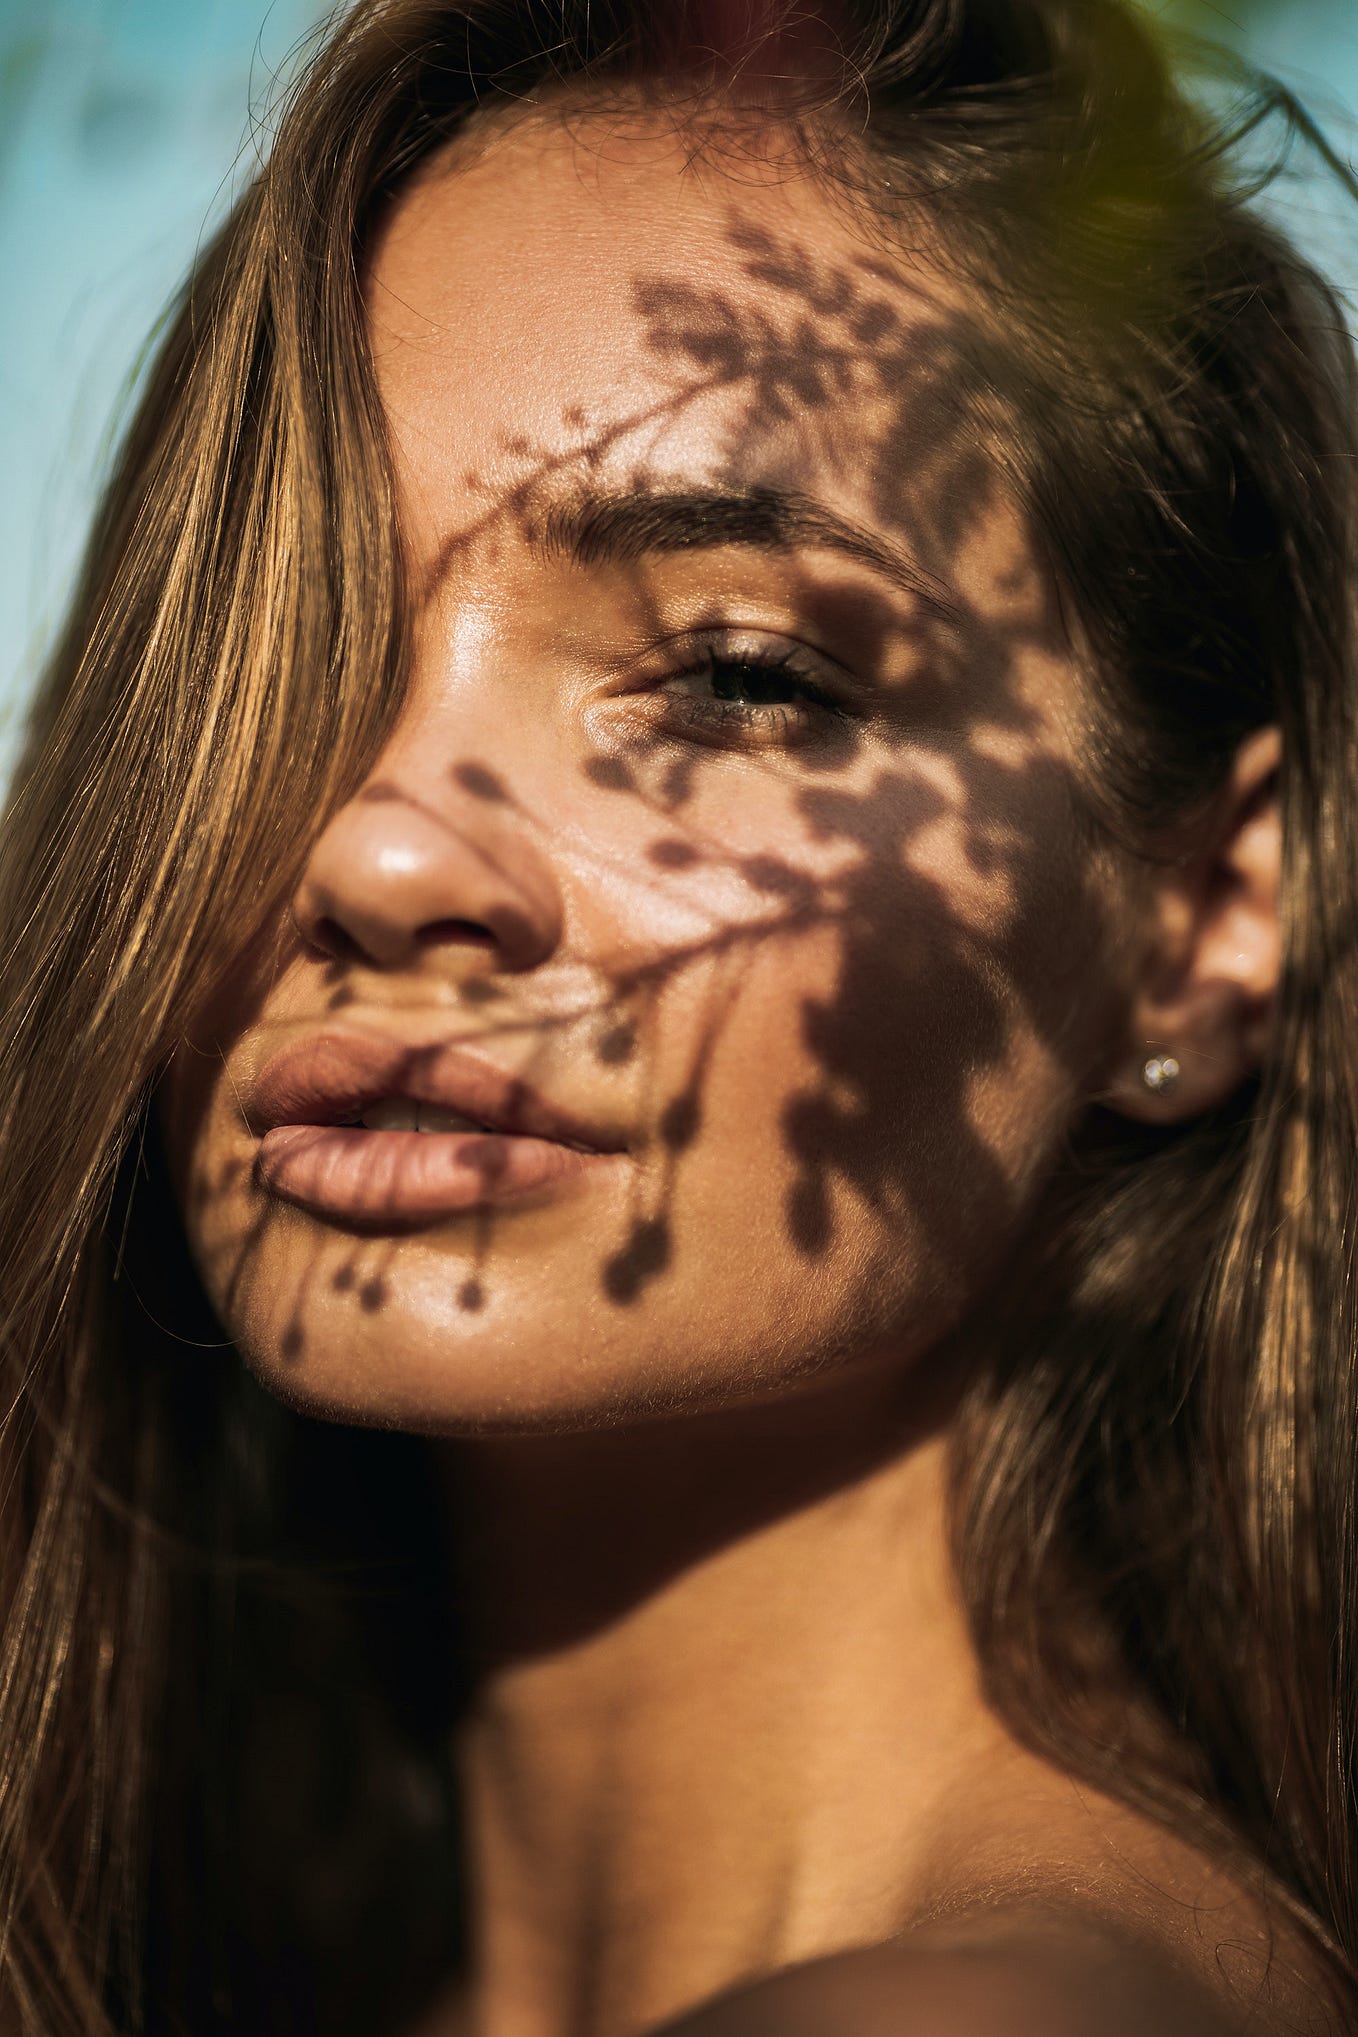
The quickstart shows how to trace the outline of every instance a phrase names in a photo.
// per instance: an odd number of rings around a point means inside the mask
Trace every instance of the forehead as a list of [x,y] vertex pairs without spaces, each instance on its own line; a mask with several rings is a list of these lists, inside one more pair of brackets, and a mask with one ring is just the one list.
[[378,381],[394,442],[409,543],[427,557],[461,525],[472,530],[503,502],[581,482],[650,486],[673,480],[796,488],[859,520],[903,530],[931,570],[955,565],[960,511],[989,524],[988,547],[1013,551],[1018,529],[1011,512],[1007,542],[996,527],[995,475],[981,453],[970,386],[969,320],[959,294],[921,261],[883,253],[843,199],[780,150],[702,151],[672,126],[533,116],[508,123],[475,151],[456,144],[398,198],[374,245],[368,271],[369,325]]

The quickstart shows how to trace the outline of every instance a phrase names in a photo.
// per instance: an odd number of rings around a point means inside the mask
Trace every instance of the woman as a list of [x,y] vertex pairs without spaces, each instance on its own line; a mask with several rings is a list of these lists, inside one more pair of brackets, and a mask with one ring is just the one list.
[[1353,1365],[1354,457],[1352,361],[1333,295],[1232,182],[1230,146],[1289,103],[1251,99],[1227,136],[1187,109],[1141,22],[1117,0],[929,0],[802,10],[363,1],[332,30],[283,112],[268,162],[199,266],[148,380],[13,790],[4,837],[5,1647],[0,1716],[5,2031],[555,2033],[1335,2031],[1352,2027],[1356,1990]]

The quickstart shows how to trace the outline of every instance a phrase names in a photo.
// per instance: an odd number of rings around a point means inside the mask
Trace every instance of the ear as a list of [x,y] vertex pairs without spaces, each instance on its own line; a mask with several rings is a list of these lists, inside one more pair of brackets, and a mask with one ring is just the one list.
[[[1149,928],[1129,1012],[1127,1042],[1103,1101],[1138,1121],[1167,1124],[1185,1121],[1224,1102],[1261,1063],[1271,1036],[1280,968],[1279,897],[1281,854],[1278,772],[1281,750],[1279,730],[1271,727],[1255,731],[1241,746],[1205,833],[1189,856],[1155,876]],[[1157,1062],[1168,1078],[1157,1087],[1147,1080],[1147,1064]]]

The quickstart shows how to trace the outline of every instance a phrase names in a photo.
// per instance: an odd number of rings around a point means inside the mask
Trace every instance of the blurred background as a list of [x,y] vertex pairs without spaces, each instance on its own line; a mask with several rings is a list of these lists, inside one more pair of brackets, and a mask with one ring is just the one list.
[[[269,106],[330,6],[311,0],[0,0],[0,607],[0,785],[7,774],[27,692],[61,614],[121,409],[156,318],[193,258],[195,246],[249,176],[263,147]],[[1358,156],[1358,0],[1139,0],[1171,24],[1210,36],[1276,73],[1299,94],[1346,161]],[[1301,165],[1271,201],[1351,295],[1351,322],[1358,324],[1358,218]]]

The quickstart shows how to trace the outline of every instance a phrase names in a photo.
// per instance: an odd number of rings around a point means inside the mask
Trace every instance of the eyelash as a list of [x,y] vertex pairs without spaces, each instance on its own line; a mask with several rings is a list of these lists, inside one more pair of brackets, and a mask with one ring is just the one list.
[[[689,732],[747,747],[793,746],[848,720],[850,710],[827,689],[803,673],[796,648],[752,647],[729,650],[708,642],[694,661],[667,675],[664,685],[657,689],[668,702],[671,718]],[[702,677],[715,686],[721,676],[754,673],[780,682],[783,691],[795,697],[777,701],[738,701],[716,695],[706,698],[664,692],[680,682]]]

